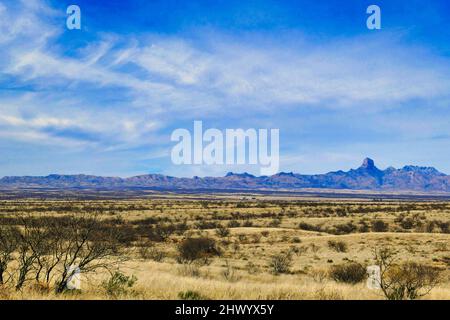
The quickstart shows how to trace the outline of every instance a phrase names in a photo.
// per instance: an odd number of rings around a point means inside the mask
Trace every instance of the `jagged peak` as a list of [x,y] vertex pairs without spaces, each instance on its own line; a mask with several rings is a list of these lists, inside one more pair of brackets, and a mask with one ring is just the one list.
[[369,169],[369,170],[372,169],[377,169],[375,165],[374,160],[371,160],[373,159],[367,157],[367,158],[364,159],[362,164],[360,168]]

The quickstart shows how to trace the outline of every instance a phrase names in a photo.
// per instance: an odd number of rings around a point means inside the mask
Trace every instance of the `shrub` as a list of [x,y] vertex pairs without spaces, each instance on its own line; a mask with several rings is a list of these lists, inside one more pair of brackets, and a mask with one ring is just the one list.
[[164,251],[162,251],[156,248],[151,248],[149,251],[149,255],[148,255],[150,259],[156,261],[156,262],[160,262],[164,259],[165,255]]
[[225,267],[223,271],[222,270],[222,275],[227,281],[232,282],[239,280],[239,278],[236,273],[234,268],[229,264],[228,260],[226,260],[225,263]]
[[265,230],[263,231],[261,231],[261,235],[264,237],[268,237],[269,235],[269,231]]
[[361,221],[358,230],[361,233],[365,233],[369,231],[370,229],[366,222],[365,221]]
[[347,247],[348,249],[347,243],[343,242],[345,241],[340,241],[330,240],[329,239],[328,244],[329,247],[337,252],[347,252]]
[[120,272],[115,272],[110,278],[109,280],[102,283],[102,287],[104,288],[108,296],[114,299],[116,299],[121,296],[123,296],[129,293],[129,289],[133,287],[138,279],[134,276],[127,276]]
[[227,237],[230,233],[230,232],[229,228],[225,227],[221,225],[216,229],[216,234],[221,237]]
[[405,218],[400,221],[400,226],[404,229],[408,230],[414,228],[415,224],[413,219],[411,218]]
[[388,223],[387,223],[380,219],[379,219],[372,221],[372,231],[375,232],[386,232],[388,229]]
[[347,222],[349,223],[340,224],[335,226],[335,230],[336,229],[335,233],[339,235],[344,234],[349,234],[356,231],[358,229],[356,225],[355,225],[351,222]]
[[358,263],[353,262],[339,265],[335,265],[331,267],[329,274],[331,278],[337,282],[340,282],[354,284],[358,283],[362,281],[366,278],[366,268],[362,265]]
[[441,270],[433,266],[409,262],[401,264],[396,264],[396,259],[397,252],[390,248],[374,249],[374,256],[376,263],[379,267],[381,276],[380,283],[380,287],[387,300],[403,300],[408,299],[413,300],[428,294],[434,287],[440,283],[441,279]]
[[187,291],[178,293],[178,297],[182,300],[205,300],[206,298],[204,297],[199,293],[195,291],[189,290]]
[[253,226],[253,222],[249,220],[247,220],[243,223],[243,227],[251,227]]
[[436,225],[435,221],[428,221],[425,225],[425,231],[428,233],[432,233],[434,230]]
[[281,253],[283,254],[278,254],[273,256],[269,264],[269,268],[270,268],[272,273],[276,275],[284,273],[289,273],[292,263],[292,257],[290,253],[285,254]]
[[282,221],[281,220],[280,218],[274,218],[268,225],[269,227],[273,227],[275,228],[280,226]]
[[246,266],[246,268],[249,274],[255,274],[259,272],[259,267],[254,264],[253,262],[249,261]]
[[182,264],[178,271],[179,274],[185,277],[200,277],[201,273],[199,266],[195,264]]
[[195,225],[196,228],[201,230],[206,229],[213,229],[218,227],[218,223],[217,223],[213,221],[207,221],[201,220],[203,221],[196,222]]
[[9,263],[13,260],[13,254],[16,250],[19,244],[19,230],[13,227],[7,226],[0,226],[0,286],[3,285],[6,280],[4,276],[7,272],[8,267]]
[[388,299],[393,300],[402,300],[406,299],[413,300],[425,295],[429,293],[433,287],[439,283],[440,279],[440,270],[435,267],[411,262],[409,262],[392,268],[386,273],[382,281],[385,294]]
[[240,223],[239,222],[235,220],[231,220],[230,222],[229,220],[228,227],[231,228],[235,228],[240,227]]
[[322,231],[320,226],[316,226],[309,224],[305,222],[301,222],[300,224],[299,222],[299,228],[303,230],[310,231],[315,231],[319,232]]
[[437,225],[438,224],[440,228],[442,233],[448,233],[446,234],[450,233],[450,222],[446,221],[448,222],[437,221]]
[[220,255],[220,251],[218,249],[214,240],[209,238],[187,238],[178,246],[179,258],[179,262],[191,262],[202,259],[206,262],[209,257],[216,255]]
[[302,242],[300,238],[298,237],[294,237],[291,239],[292,243],[301,243]]
[[139,256],[143,259],[147,260],[150,259],[159,262],[163,260],[165,256],[164,252],[154,247],[154,245],[150,242],[144,242],[139,244],[138,250]]

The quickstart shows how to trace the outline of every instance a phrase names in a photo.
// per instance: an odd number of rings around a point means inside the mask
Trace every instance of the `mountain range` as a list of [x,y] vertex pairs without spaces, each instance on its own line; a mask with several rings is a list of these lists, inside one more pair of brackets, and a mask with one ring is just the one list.
[[206,177],[180,178],[158,174],[148,174],[126,178],[85,175],[61,175],[55,174],[42,176],[3,177],[0,181],[0,189],[21,188],[104,188],[108,189],[125,188],[189,189],[214,189],[229,190],[244,189],[248,190],[277,189],[323,188],[332,189],[406,191],[417,191],[450,192],[450,176],[440,172],[432,167],[423,167],[409,165],[399,169],[391,167],[381,171],[370,158],[366,158],[359,168],[346,171],[336,171],[323,174],[308,175],[282,172],[271,176],[255,176],[248,173],[229,173],[222,177]]

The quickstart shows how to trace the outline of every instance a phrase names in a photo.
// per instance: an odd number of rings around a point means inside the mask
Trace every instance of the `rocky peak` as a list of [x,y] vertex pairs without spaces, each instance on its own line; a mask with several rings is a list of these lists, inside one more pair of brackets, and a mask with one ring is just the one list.
[[366,169],[370,170],[377,169],[373,160],[369,158],[365,158],[360,168]]

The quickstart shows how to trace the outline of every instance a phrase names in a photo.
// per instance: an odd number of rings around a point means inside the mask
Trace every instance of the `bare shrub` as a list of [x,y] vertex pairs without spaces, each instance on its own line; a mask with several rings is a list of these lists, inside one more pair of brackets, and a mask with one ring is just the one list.
[[10,226],[0,226],[0,285],[2,285],[9,281],[11,277],[6,278],[8,270],[9,263],[13,260],[13,254],[16,250],[18,246],[19,236],[19,231],[17,228]]
[[120,236],[113,227],[105,228],[95,214],[87,217],[70,217],[65,226],[61,229],[63,240],[60,244],[59,262],[61,266],[61,272],[56,284],[56,291],[61,292],[65,290],[68,281],[73,275],[70,271],[75,264],[82,273],[94,272],[98,269],[103,268],[108,270],[112,267],[123,261],[125,256],[121,254],[119,244],[120,240]]
[[21,290],[26,282],[32,280],[47,287],[54,283],[56,292],[60,293],[64,291],[68,282],[75,272],[87,273],[95,271],[100,268],[109,268],[124,260],[125,256],[120,254],[120,236],[115,227],[108,222],[101,221],[95,213],[82,213],[82,214],[66,216],[57,218],[45,216],[38,217],[26,216],[21,217],[18,223],[17,243],[16,256],[15,284],[16,290]]

